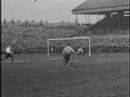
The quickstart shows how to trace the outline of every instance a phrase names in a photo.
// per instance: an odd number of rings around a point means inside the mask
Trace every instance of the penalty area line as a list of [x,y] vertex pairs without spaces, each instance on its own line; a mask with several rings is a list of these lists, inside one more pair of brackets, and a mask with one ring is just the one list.
[[31,60],[14,60],[14,62],[10,61],[2,61],[2,63],[22,63],[27,62],[31,62]]

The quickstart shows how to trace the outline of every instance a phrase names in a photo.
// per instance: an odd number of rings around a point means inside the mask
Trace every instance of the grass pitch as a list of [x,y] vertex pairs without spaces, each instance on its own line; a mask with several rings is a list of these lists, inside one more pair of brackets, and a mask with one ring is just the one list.
[[124,53],[120,53],[114,54],[110,53],[112,54],[100,54],[98,55],[92,54],[91,58],[87,56],[72,56],[70,61],[74,63],[73,64],[69,64],[66,66],[63,65],[61,57],[53,57],[47,58],[46,56],[42,55],[15,55],[16,60],[13,64],[9,59],[7,62],[2,62],[2,97],[129,97],[128,92],[130,91],[128,90],[129,84],[129,62],[128,58],[129,58],[128,54]]

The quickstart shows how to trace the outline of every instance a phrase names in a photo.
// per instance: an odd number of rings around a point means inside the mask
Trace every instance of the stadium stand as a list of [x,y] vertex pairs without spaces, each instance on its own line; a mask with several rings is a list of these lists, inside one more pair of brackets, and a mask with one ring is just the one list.
[[104,35],[109,34],[128,34],[129,30],[128,32],[129,28],[128,30],[129,26],[129,20],[128,22],[129,18],[128,16],[122,16],[116,17],[118,16],[114,16],[112,17],[106,17],[102,20],[98,22],[88,29],[88,32],[89,30],[92,34],[96,35],[94,34],[98,34],[99,36],[99,34],[103,35],[104,33]]
[[[52,28],[54,29],[47,28],[43,28],[36,26],[38,27],[6,27],[2,28],[2,49],[4,50],[5,47],[10,44],[13,45],[14,50],[16,50],[18,52],[23,50],[27,52],[28,51],[32,52],[36,52],[35,50],[41,49],[46,51],[46,45],[47,47],[46,40],[49,38],[56,38],[67,37],[80,36],[85,34],[81,32],[79,32],[79,30],[73,28],[71,29]],[[128,47],[129,43],[129,38],[127,34],[122,35],[118,34],[120,35],[93,35],[91,39],[92,48],[93,47],[99,46],[101,47],[105,45],[103,44],[106,44],[105,47]],[[84,47],[88,47],[88,44],[83,42],[84,41],[73,41],[73,45],[77,47],[81,45],[81,43]],[[56,46],[54,47],[59,47],[57,46],[63,47],[63,43],[55,42],[52,44]]]
[[[80,15],[105,15],[105,17],[100,21],[99,21],[88,29],[87,29],[86,33],[87,32],[91,33],[92,36],[97,35],[104,35],[105,40],[102,40],[102,41],[108,45],[105,47],[109,47],[113,48],[118,46],[117,45],[124,48],[127,47],[129,47],[129,21],[130,11],[129,13],[130,7],[129,0],[96,0],[88,0],[78,6],[72,10],[73,14]],[[118,36],[118,34],[122,35],[116,39],[112,39],[114,34],[114,37]],[[95,43],[97,44],[99,43],[102,44],[101,40],[100,43],[97,39],[96,39]],[[126,39],[122,39],[126,34],[127,38]],[[106,35],[110,35],[110,37],[108,40]],[[94,42],[91,43],[94,44]],[[119,50],[114,50],[117,51]],[[92,39],[91,41],[93,41]],[[125,42],[127,41],[127,43]],[[126,46],[125,44],[126,43]],[[128,49],[127,50],[128,52]],[[98,41],[98,43],[97,42]]]
[[[129,31],[129,15],[127,16],[124,15],[124,12],[129,10],[129,5],[128,0],[97,0],[95,3],[95,0],[88,0],[71,11],[75,14],[105,14],[105,18],[95,24],[90,26],[89,28],[85,28],[81,26],[69,25],[54,26],[50,25],[48,26],[44,24],[41,22],[40,24],[35,22],[31,23],[26,21],[26,22],[17,25],[17,22],[14,21],[6,24],[2,25],[1,40],[2,38],[2,52],[4,52],[5,47],[10,44],[12,45],[16,53],[35,53],[42,52],[46,53],[47,44],[46,43],[47,39],[52,38],[62,38],[80,36],[86,36],[91,35],[91,44],[92,52],[96,52],[100,48],[105,50],[105,52],[110,50],[111,51],[112,50],[116,52],[128,52],[129,50],[129,35],[128,37]],[[73,47],[77,47],[81,45],[85,48],[86,47],[87,49],[88,45],[88,44],[83,42],[83,41],[78,41],[73,42]],[[54,48],[59,48],[60,50],[63,46],[63,43],[58,42],[54,42],[53,44]],[[117,12],[117,14],[113,15],[111,13],[113,12]]]

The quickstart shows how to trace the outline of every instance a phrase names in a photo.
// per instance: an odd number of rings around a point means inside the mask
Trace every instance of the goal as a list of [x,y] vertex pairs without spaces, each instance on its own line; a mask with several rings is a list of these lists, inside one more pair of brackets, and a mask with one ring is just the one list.
[[[89,36],[87,37],[80,37],[66,38],[59,38],[47,39],[47,56],[50,57],[51,52],[53,49],[53,47],[58,47],[56,48],[60,47],[63,48],[63,45],[67,42],[71,43],[72,48],[81,47],[82,46],[86,49],[87,47],[88,51],[88,56],[91,56],[91,46],[90,37]],[[79,45],[74,45],[77,44]]]

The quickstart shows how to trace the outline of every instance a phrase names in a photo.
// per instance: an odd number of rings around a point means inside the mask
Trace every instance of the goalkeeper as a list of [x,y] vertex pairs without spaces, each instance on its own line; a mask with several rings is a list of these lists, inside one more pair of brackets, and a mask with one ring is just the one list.
[[82,47],[78,49],[78,53],[79,55],[83,55],[84,51],[83,51]]
[[77,54],[70,45],[70,43],[69,43],[64,47],[63,52],[63,57],[64,65],[68,65],[66,64],[69,62],[70,58],[70,54],[72,53]]

